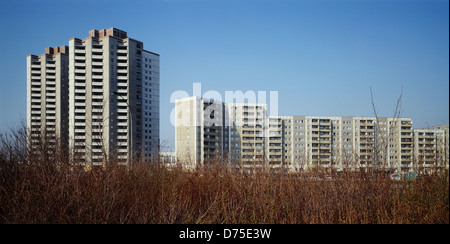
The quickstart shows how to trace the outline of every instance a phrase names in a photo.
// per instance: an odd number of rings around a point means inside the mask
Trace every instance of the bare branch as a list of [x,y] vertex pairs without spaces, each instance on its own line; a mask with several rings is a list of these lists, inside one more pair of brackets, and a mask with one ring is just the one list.
[[377,121],[378,119],[378,114],[375,106],[373,94],[372,89],[372,87],[370,87],[371,101],[372,106],[375,118],[376,118]]

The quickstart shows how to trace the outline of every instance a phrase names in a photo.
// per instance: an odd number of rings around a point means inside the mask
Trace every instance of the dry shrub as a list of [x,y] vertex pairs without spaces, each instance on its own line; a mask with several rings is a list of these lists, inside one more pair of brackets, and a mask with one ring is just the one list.
[[432,224],[437,223],[449,224],[449,184],[448,171],[420,177],[413,181],[392,181],[387,174],[380,173],[364,174],[356,172],[332,173],[304,173],[294,174],[276,173],[269,170],[263,170],[247,174],[225,167],[221,164],[212,164],[189,171],[178,168],[170,168],[154,163],[136,163],[130,168],[114,165],[88,170],[72,166],[67,162],[54,158],[30,157],[24,161],[20,155],[14,155],[15,151],[4,143],[11,143],[6,140],[0,146],[0,223],[158,223],[192,223],[247,224],[266,223],[317,224],[418,223]]

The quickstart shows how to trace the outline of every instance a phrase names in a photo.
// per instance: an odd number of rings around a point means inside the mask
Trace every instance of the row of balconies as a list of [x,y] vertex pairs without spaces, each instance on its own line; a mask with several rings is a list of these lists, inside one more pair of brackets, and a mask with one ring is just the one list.
[[418,144],[418,147],[421,148],[431,148],[431,147],[435,148],[437,146],[434,144]]
[[330,125],[331,127],[331,120],[327,119],[312,119],[311,122],[312,125]]
[[119,49],[118,47],[117,52],[119,54],[127,54],[128,52],[128,51],[125,46],[125,49]]

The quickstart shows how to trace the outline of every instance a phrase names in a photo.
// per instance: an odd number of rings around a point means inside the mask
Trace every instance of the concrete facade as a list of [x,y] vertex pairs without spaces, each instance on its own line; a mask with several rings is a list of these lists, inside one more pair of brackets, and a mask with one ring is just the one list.
[[27,55],[27,127],[29,142],[29,146],[33,149],[37,148],[41,143],[45,143],[48,148],[49,153],[53,153],[56,148],[63,149],[67,147],[68,141],[68,46],[64,46],[55,48],[49,47],[45,49],[45,53],[39,56],[31,55]]
[[176,100],[175,115],[175,151],[177,156],[183,159],[185,165],[192,168],[203,163],[209,159],[222,158],[224,154],[224,108],[223,103],[206,100],[196,97],[190,97]]
[[[209,128],[204,118],[212,112],[206,108],[211,104],[198,96],[176,100],[176,156],[179,161],[192,167],[201,164],[207,159],[222,158],[232,167],[244,169],[249,168],[267,167],[275,169],[282,168],[294,171],[309,169],[332,168],[337,170],[348,169],[354,170],[361,169],[385,169],[403,171],[410,171],[418,169],[418,155],[424,154],[425,158],[424,165],[444,167],[448,167],[448,126],[414,130],[412,120],[408,118],[347,117],[309,116],[268,116],[267,104],[225,103],[215,104],[215,109],[224,117],[214,116],[219,127]],[[434,147],[433,151],[424,151],[423,147]],[[435,158],[430,158],[428,154],[433,154]],[[433,140],[428,138],[432,134]]]
[[69,45],[58,48],[46,48],[46,54],[37,57],[31,54],[27,58],[27,93],[28,97],[27,114],[27,123],[32,135],[37,128],[44,128],[43,120],[45,119],[47,128],[55,128],[57,136],[60,134],[68,146],[72,161],[89,166],[102,165],[108,162],[130,163],[134,157],[149,159],[157,159],[159,154],[159,95],[160,91],[159,54],[144,50],[143,43],[128,37],[126,32],[115,28],[99,30],[91,30],[88,37],[84,39],[73,38],[69,40]]
[[88,37],[82,40],[73,37],[69,42],[69,96],[69,128],[70,148],[73,149],[74,160],[80,160],[93,165],[103,164],[112,154],[121,163],[130,163],[134,157],[148,157],[157,156],[159,152],[159,55],[143,49],[143,43],[127,37],[127,33],[114,28],[104,30],[91,30]]

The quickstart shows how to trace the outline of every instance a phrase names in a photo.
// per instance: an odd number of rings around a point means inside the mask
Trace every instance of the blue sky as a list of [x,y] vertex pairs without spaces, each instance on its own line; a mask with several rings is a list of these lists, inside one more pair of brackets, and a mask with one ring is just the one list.
[[161,139],[172,145],[174,137],[174,129],[170,124],[169,116],[173,105],[168,101],[173,91],[183,90],[192,95],[192,83],[201,81],[203,92],[214,90],[224,95],[226,91],[279,91],[279,115],[361,116],[373,116],[370,100],[370,86],[373,90],[376,104],[380,116],[388,117],[393,115],[397,98],[403,88],[402,117],[411,117],[416,128],[449,122],[449,2],[442,0],[417,1],[395,0],[349,0],[343,1],[331,0],[309,1],[279,0],[190,0],[124,1],[113,0],[93,1],[84,0],[62,1],[22,1],[0,1],[0,26],[3,34],[0,40],[0,130],[6,129],[14,123],[26,119],[26,55],[31,54],[42,54],[47,46],[67,45],[71,37],[86,38],[89,30],[114,27],[127,31],[129,37],[145,42],[143,48],[161,54]]

